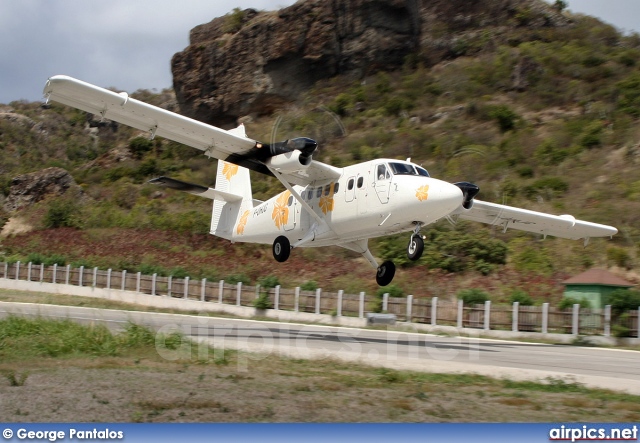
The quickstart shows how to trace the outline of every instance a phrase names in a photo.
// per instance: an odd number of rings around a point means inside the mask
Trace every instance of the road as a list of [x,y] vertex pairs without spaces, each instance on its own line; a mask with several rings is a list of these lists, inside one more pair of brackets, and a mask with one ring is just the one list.
[[[624,350],[517,342],[474,337],[444,336],[389,330],[362,329],[211,317],[33,304],[0,302],[0,318],[9,314],[33,317],[67,318],[84,323],[103,323],[113,329],[120,329],[130,321],[166,333],[178,330],[202,343],[221,349],[235,349],[247,352],[238,360],[248,365],[250,360],[266,358],[276,355],[298,358],[332,358],[389,368],[436,372],[474,373],[517,380],[556,378],[583,383],[588,386],[618,390],[640,395],[640,352]],[[208,347],[203,346],[200,352],[208,352]]]

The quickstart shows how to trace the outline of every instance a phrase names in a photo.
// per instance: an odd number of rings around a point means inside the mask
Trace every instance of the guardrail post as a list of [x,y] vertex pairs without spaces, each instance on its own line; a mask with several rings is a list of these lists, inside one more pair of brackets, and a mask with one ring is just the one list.
[[484,326],[484,330],[490,330],[490,318],[491,306],[491,302],[492,301],[489,300],[485,301],[485,307]]
[[151,295],[156,295],[156,287],[157,273],[154,273],[152,276],[152,288]]
[[70,279],[70,274],[71,266],[69,263],[66,267],[65,280],[65,284],[68,285],[69,285]]
[[316,314],[320,314],[320,299],[322,290],[323,289],[319,288],[317,290],[316,288],[315,307],[315,312]]
[[463,321],[464,303],[462,299],[458,299],[457,319],[457,327],[462,329],[463,325]]
[[54,263],[53,268],[53,270],[52,283],[56,284],[57,282],[57,263]]
[[168,284],[167,282],[168,287],[167,292],[167,296],[171,297],[172,291],[172,278],[171,274],[168,278]]
[[224,283],[224,280],[220,280],[219,283],[219,284],[218,303],[222,304],[223,302]]
[[111,289],[111,280],[112,270],[110,267],[107,271],[107,289]]
[[437,322],[437,313],[438,297],[432,297],[431,312],[431,324],[432,326],[436,326]]
[[300,291],[300,287],[296,287],[295,289],[294,296],[294,312],[299,312],[299,305]]
[[122,288],[121,287],[122,291],[125,291],[126,289],[126,276],[127,272],[128,271],[124,270],[122,272],[122,280],[121,284]]
[[517,302],[513,302],[512,313],[512,331],[514,332],[518,332],[519,328],[519,302],[515,301]]
[[[79,271],[79,275],[78,286],[82,287],[83,285],[84,266],[80,266]],[[42,279],[42,268],[41,270],[41,281]]]
[[16,272],[15,279],[18,280],[19,280],[19,273],[20,265],[20,261],[17,261],[16,264]]
[[338,292],[337,307],[336,312],[338,317],[341,317],[342,315],[342,309],[344,292],[343,290],[339,290]]
[[412,309],[413,295],[408,295],[406,299],[407,306],[406,307],[406,322],[411,322],[412,320]]
[[93,285],[91,285],[95,288],[97,284],[97,274],[98,268],[96,267],[94,267],[93,274]]
[[8,277],[8,264],[6,261],[4,264],[4,278],[7,279]]
[[383,294],[382,303],[382,311],[387,313],[388,309],[389,293],[385,293]]
[[605,305],[604,308],[604,329],[603,333],[605,337],[609,337],[611,334],[611,305]]
[[579,318],[580,304],[575,304],[573,305],[572,318],[572,335],[573,335],[577,336],[579,332]]
[[139,293],[140,293],[141,285],[141,272],[137,272],[136,287],[136,292]]
[[237,285],[236,302],[236,306],[241,306],[241,302],[242,286],[242,282],[238,282]]
[[191,279],[187,276],[184,280],[184,299],[188,299],[189,291],[189,279]]
[[360,319],[364,318],[364,308],[365,292],[360,292],[359,297],[359,317]]
[[28,266],[27,281],[31,281],[31,274],[32,266],[32,262],[30,262],[29,261]]
[[542,308],[542,320],[541,333],[547,334],[548,330],[548,326],[549,308],[549,303],[543,303]]
[[204,302],[206,297],[205,298],[206,286],[207,279],[205,278],[203,278],[201,284],[201,301]]
[[275,291],[274,296],[274,308],[275,310],[279,310],[279,306],[280,292],[281,286],[279,285],[277,285],[274,290]]

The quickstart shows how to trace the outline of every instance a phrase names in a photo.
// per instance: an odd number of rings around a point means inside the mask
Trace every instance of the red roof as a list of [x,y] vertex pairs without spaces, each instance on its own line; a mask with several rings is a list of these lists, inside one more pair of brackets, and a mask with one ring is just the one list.
[[562,283],[566,285],[578,285],[595,284],[608,286],[631,287],[635,285],[603,269],[591,269],[571,278]]

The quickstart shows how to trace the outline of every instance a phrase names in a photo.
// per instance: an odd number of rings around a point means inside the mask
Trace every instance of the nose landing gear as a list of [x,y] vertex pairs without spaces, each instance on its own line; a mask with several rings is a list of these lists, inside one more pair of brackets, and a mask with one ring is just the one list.
[[419,233],[422,225],[421,223],[417,223],[413,233],[411,236],[410,241],[407,247],[407,256],[410,260],[414,261],[418,260],[422,256],[424,248],[424,241],[422,237]]

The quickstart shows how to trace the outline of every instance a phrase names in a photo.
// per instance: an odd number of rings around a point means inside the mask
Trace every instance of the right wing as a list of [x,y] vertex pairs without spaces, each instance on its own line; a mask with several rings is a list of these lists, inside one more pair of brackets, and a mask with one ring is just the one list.
[[459,218],[502,227],[504,231],[508,229],[513,229],[571,239],[583,239],[587,240],[592,237],[609,237],[615,235],[618,231],[615,227],[579,220],[570,215],[562,215],[558,216],[519,208],[476,200],[474,200],[472,208],[459,212]]
[[[251,158],[252,152],[266,145],[246,137],[243,126],[229,131],[153,106],[130,97],[124,92],[118,93],[63,75],[57,75],[48,79],[43,92],[47,101],[51,100],[131,126],[150,133],[152,138],[157,135],[201,150],[208,156],[233,163],[265,174],[274,175],[264,163]],[[341,169],[313,160],[305,169],[282,174],[288,182],[304,186],[316,181],[332,181],[340,177]]]

